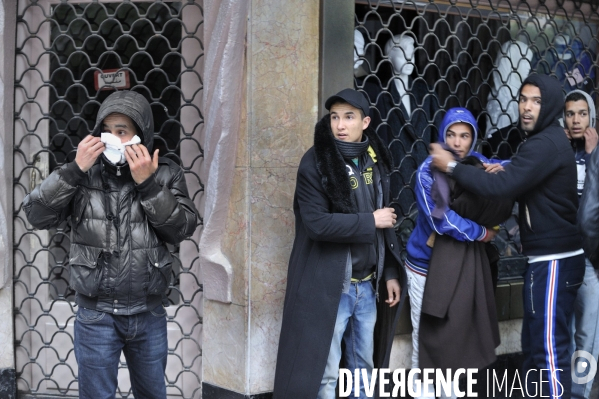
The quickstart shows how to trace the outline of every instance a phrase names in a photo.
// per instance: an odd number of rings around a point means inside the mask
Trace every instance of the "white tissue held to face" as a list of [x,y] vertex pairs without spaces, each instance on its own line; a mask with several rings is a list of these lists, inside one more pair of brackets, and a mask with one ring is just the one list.
[[135,144],[140,144],[141,140],[139,136],[135,135],[132,139],[124,143],[121,142],[120,138],[116,136],[111,133],[101,133],[101,142],[105,144],[105,149],[103,153],[110,162],[116,165],[123,164],[127,162],[124,154],[126,145],[127,146]]

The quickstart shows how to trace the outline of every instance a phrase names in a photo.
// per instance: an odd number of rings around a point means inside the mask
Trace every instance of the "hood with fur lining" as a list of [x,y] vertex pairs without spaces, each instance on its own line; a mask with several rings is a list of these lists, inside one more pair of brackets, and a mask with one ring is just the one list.
[[[314,148],[316,160],[316,167],[321,177],[322,184],[328,197],[332,201],[334,211],[342,213],[357,213],[357,206],[353,197],[345,162],[335,142],[335,139],[330,126],[330,114],[326,114],[315,126],[314,143]],[[381,166],[379,170],[382,176],[389,174],[392,169],[393,163],[391,155],[386,147],[379,138],[373,128],[369,126],[363,133],[368,137],[370,144],[377,156],[377,163]]]

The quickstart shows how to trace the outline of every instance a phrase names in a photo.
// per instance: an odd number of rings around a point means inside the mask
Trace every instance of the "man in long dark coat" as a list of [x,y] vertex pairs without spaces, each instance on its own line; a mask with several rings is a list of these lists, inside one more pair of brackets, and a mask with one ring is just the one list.
[[[399,248],[393,228],[397,218],[389,203],[389,172],[393,163],[387,149],[369,127],[369,104],[360,93],[352,89],[345,89],[326,101],[325,106],[331,112],[316,124],[314,144],[303,157],[299,166],[294,203],[296,234],[288,271],[288,279],[275,377],[274,398],[334,398],[342,352],[342,340],[345,344],[344,366],[350,369],[371,369],[388,365],[395,324],[399,313],[400,285],[405,279],[399,256]],[[366,397],[362,383],[360,397]]]

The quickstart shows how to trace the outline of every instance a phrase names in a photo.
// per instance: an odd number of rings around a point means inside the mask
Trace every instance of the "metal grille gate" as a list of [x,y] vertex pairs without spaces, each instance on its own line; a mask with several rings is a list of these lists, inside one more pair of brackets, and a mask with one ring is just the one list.
[[[28,224],[21,206],[22,199],[55,168],[74,159],[77,145],[93,128],[99,104],[122,82],[108,80],[108,90],[101,90],[94,72],[113,71],[128,75],[129,88],[142,94],[151,102],[154,117],[156,149],[183,167],[191,196],[198,207],[203,194],[203,185],[198,174],[204,154],[199,139],[204,118],[201,111],[203,59],[203,11],[201,1],[162,1],[18,0],[15,82],[14,221],[15,352],[18,389],[21,395],[29,397],[77,397],[77,371],[73,348],[73,327],[75,311],[72,292],[68,287],[68,255],[70,227],[67,223],[51,231],[36,231]],[[201,227],[194,237],[171,251],[181,259],[182,267],[174,272],[174,283],[169,292],[168,323],[169,354],[166,376],[168,394],[173,397],[196,398],[201,394],[202,285],[198,279],[198,241]],[[132,397],[126,365],[121,358],[117,397]]]
[[[392,186],[398,220],[398,234],[404,247],[414,226],[417,211],[415,201],[414,184],[417,167],[427,155],[428,143],[436,140],[438,127],[446,109],[457,106],[469,108],[477,119],[480,129],[478,150],[488,157],[509,159],[524,138],[515,125],[518,119],[517,96],[522,81],[532,72],[552,75],[559,79],[565,92],[580,88],[593,95],[597,102],[598,75],[597,68],[599,5],[591,0],[576,1],[458,0],[421,2],[394,0],[355,0],[354,86],[370,98],[372,120],[379,135],[388,145],[396,162],[392,177]],[[500,279],[520,277],[526,261],[519,254],[519,237],[517,223],[514,217],[509,220],[496,241],[502,254],[500,265]],[[407,93],[409,112],[402,101],[402,92]]]

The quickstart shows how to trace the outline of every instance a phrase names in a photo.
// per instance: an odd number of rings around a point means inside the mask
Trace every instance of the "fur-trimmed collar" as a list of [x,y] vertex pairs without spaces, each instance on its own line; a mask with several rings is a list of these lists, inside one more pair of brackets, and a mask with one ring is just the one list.
[[[316,161],[316,167],[321,177],[322,184],[328,197],[331,201],[335,211],[343,213],[357,213],[357,206],[353,197],[345,162],[337,147],[330,125],[330,115],[326,114],[315,126],[314,142],[314,146]],[[363,133],[368,137],[370,145],[376,153],[377,161],[381,175],[387,175],[392,169],[392,158],[387,148],[382,142],[374,130],[369,126]]]

